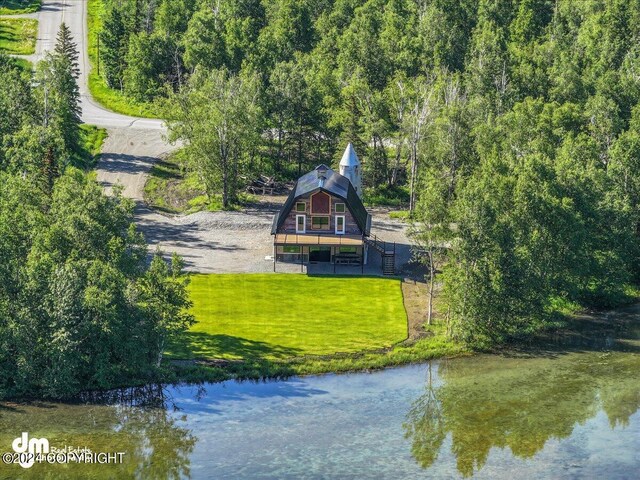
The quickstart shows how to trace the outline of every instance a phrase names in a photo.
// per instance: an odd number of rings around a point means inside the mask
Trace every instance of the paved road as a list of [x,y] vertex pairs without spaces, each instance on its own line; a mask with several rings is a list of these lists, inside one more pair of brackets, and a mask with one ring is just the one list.
[[82,119],[85,123],[107,128],[109,137],[105,144],[97,173],[98,180],[108,186],[119,182],[123,185],[125,195],[141,200],[145,174],[158,156],[168,152],[173,148],[165,142],[163,136],[166,132],[162,121],[157,119],[142,119],[114,113],[98,105],[91,97],[88,87],[88,76],[91,68],[88,57],[87,18],[87,0],[43,0],[41,11],[26,16],[39,19],[39,23],[35,54],[26,57],[34,63],[42,59],[46,52],[54,48],[58,29],[63,22],[68,25],[80,52],[80,72],[79,85],[81,97]]
[[118,127],[131,127],[143,129],[163,130],[163,121],[155,119],[142,119],[118,114],[105,109],[93,101],[88,90],[88,76],[90,69],[87,48],[88,44],[86,19],[87,13],[87,0],[43,0],[41,9],[38,13],[26,15],[31,18],[37,18],[39,23],[38,35],[35,54],[24,57],[30,60],[36,62],[42,59],[46,52],[53,49],[60,24],[64,22],[68,25],[81,53],[80,60],[80,66],[81,76],[79,80],[79,84],[82,101],[82,119],[87,123],[109,128]]
[[[60,24],[64,22],[68,25],[81,53],[79,86],[82,100],[82,119],[86,123],[107,128],[108,133],[97,168],[97,179],[108,193],[116,184],[123,186],[123,195],[136,200],[135,221],[153,250],[158,246],[169,255],[174,251],[184,258],[188,270],[204,272],[241,271],[256,267],[268,269],[269,265],[263,257],[270,252],[270,239],[268,235],[269,218],[256,217],[251,214],[202,212],[196,215],[176,218],[161,215],[149,209],[143,202],[143,190],[148,171],[154,163],[175,148],[164,140],[166,130],[161,120],[137,118],[114,113],[98,105],[91,97],[88,87],[88,76],[90,69],[87,47],[88,43],[86,23],[87,9],[85,0],[43,0],[41,12],[29,16],[39,20],[39,30],[35,54],[27,57],[34,62],[40,60],[46,52],[53,48]],[[237,261],[235,254],[239,252],[249,252],[255,249],[248,259]],[[266,234],[264,241],[256,241],[255,229]],[[262,260],[261,264],[254,266],[254,258]],[[254,227],[245,228],[246,224]]]

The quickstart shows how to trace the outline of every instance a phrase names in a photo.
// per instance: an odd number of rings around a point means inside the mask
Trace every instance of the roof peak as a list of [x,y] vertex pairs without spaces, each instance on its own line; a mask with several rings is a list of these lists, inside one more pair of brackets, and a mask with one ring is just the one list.
[[342,158],[340,162],[340,166],[344,166],[348,167],[353,166],[359,166],[360,162],[353,146],[351,142],[349,142],[343,154]]
[[333,170],[325,164],[321,164],[317,166],[316,166],[314,170]]

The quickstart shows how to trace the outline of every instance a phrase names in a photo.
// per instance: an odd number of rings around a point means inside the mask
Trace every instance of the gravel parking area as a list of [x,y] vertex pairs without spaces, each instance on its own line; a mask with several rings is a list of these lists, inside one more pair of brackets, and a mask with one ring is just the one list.
[[[284,201],[285,197],[264,197],[256,204],[241,212],[200,212],[185,216],[168,217],[152,211],[140,201],[136,210],[137,223],[152,248],[159,247],[168,255],[175,252],[184,258],[186,270],[203,273],[273,272],[271,224],[273,215]],[[387,210],[374,210],[373,215],[372,232],[387,241],[397,242],[397,267],[401,267],[410,260],[409,242],[406,235],[406,224],[389,218]],[[370,263],[364,268],[367,274],[381,274],[380,259],[375,251],[370,256]],[[300,265],[277,263],[277,272],[301,272]],[[308,272],[305,266],[304,273],[331,273],[333,268],[327,269],[327,265],[311,265]],[[361,269],[340,266],[335,273],[361,273]]]
[[[186,270],[204,273],[273,272],[271,226],[273,215],[285,201],[286,196],[264,196],[243,211],[233,212],[201,212],[184,216],[168,216],[151,209],[143,201],[143,190],[149,169],[155,160],[164,156],[173,148],[165,142],[162,130],[131,128],[110,128],[97,169],[97,179],[108,192],[116,185],[122,185],[124,196],[131,198],[136,202],[135,216],[136,223],[150,245],[150,251],[160,248],[168,258],[174,252],[184,258]],[[373,217],[372,233],[389,242],[397,242],[396,268],[401,267],[409,261],[411,253],[404,223],[390,218],[387,209],[370,209]],[[381,275],[381,260],[377,253],[370,248],[369,261],[364,274]],[[333,273],[333,267],[325,264],[316,264],[302,270],[306,273]],[[277,272],[301,272],[300,265],[278,263]],[[335,273],[362,273],[361,268],[338,266]]]

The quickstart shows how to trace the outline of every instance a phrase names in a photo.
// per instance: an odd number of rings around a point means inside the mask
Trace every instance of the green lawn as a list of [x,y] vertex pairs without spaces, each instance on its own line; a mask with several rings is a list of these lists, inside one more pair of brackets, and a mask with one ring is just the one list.
[[250,360],[255,359],[276,360],[305,355],[320,355],[353,352],[390,346],[405,339],[407,335],[407,322],[399,279],[361,277],[313,277],[291,274],[198,274],[191,277],[190,291],[193,304],[192,312],[199,322],[169,348],[167,354],[172,358],[217,358]]
[[39,10],[41,5],[41,0],[0,0],[0,15],[23,14],[31,13],[35,12]]
[[23,55],[33,54],[35,51],[35,47],[38,24],[37,20],[20,18],[0,18],[0,52],[3,53]]

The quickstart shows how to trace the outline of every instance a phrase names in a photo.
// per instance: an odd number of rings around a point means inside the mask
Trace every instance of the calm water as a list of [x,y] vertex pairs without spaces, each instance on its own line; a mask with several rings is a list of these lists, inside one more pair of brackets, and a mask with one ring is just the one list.
[[[587,340],[569,352],[557,349],[535,356],[519,355],[507,358],[483,356],[394,369],[371,374],[331,375],[257,384],[229,382],[221,384],[122,393],[119,406],[76,406],[53,404],[0,406],[0,451],[11,451],[11,441],[25,430],[32,436],[47,438],[52,446],[87,446],[97,452],[125,451],[124,464],[51,466],[37,464],[28,470],[0,465],[0,478],[14,478],[304,478],[572,478],[627,479],[640,478],[640,332],[631,328],[616,339],[602,338],[597,347]],[[140,401],[142,393],[163,403],[167,408],[130,406]]]

